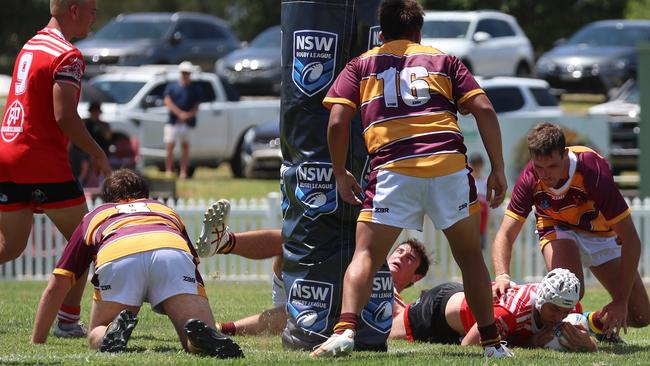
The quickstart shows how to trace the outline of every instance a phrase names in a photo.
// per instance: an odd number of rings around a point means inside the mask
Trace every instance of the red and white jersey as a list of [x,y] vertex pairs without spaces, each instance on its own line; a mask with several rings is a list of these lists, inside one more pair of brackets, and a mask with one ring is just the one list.
[[81,79],[86,66],[80,51],[64,38],[60,31],[46,27],[40,31],[24,45],[16,60],[13,75],[0,132],[0,181],[8,181],[16,183],[52,183],[69,181],[74,178],[69,164],[67,151],[68,139],[55,121],[53,105],[53,87],[55,82],[71,84],[80,90]]
[[[511,344],[517,346],[525,345],[532,334],[539,332],[542,328],[542,324],[536,324],[534,317],[534,311],[537,295],[538,283],[517,285],[508,289],[505,294],[493,303],[495,320],[500,336]],[[473,326],[476,321],[468,306],[466,300],[463,300],[460,313],[462,323],[466,333]],[[582,312],[582,307],[579,302],[575,307],[574,312]]]

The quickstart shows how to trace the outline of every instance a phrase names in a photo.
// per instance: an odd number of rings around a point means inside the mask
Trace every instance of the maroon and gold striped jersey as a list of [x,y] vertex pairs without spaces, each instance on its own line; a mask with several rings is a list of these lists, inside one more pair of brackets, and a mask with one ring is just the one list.
[[[164,248],[172,248],[182,250],[193,255],[196,265],[199,261],[181,219],[172,209],[155,200],[142,199],[124,203],[109,203],[101,205],[86,215],[71,237],[53,273],[71,277],[74,283],[89,267],[91,262],[95,262],[95,269],[111,261],[133,254]],[[202,284],[202,280],[197,270],[197,279]]]
[[594,236],[617,236],[611,227],[629,215],[631,211],[614,182],[613,178],[606,160],[588,147],[572,146],[569,150],[570,167],[568,181],[561,187],[556,189],[547,187],[537,176],[530,161],[517,180],[513,189],[511,200],[505,214],[523,223],[533,207],[535,207],[536,225],[541,244],[554,239],[553,234],[557,226]]
[[324,107],[330,108],[334,104],[341,104],[360,109],[364,140],[370,157],[372,169],[388,169],[404,175],[420,177],[431,177],[447,175],[464,168],[466,164],[463,137],[457,122],[457,113],[460,104],[483,92],[471,74],[457,57],[445,54],[434,48],[403,40],[388,42],[365,53],[349,62],[329,90],[323,102]]

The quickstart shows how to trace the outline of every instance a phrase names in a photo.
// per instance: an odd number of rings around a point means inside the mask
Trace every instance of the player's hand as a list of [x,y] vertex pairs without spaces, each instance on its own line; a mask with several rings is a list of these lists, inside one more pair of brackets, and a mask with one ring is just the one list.
[[507,183],[506,179],[505,174],[502,170],[493,170],[490,174],[487,179],[487,193],[486,198],[491,208],[495,208],[499,206],[504,201],[507,189]]
[[625,334],[627,334],[627,310],[628,306],[627,301],[622,301],[614,300],[601,309],[601,320],[603,324],[603,332],[610,336],[613,332],[620,336],[620,330],[623,329]]
[[497,277],[492,285],[492,289],[493,299],[498,299],[506,295],[507,291],[507,289],[512,287],[512,282],[509,277],[510,276],[506,277],[498,278],[500,276],[497,276]]
[[552,340],[554,336],[553,331],[553,327],[545,326],[541,331],[532,334],[529,340],[528,344],[530,348],[543,348],[546,344]]
[[563,322],[561,331],[564,338],[560,338],[560,344],[570,350],[575,351],[594,352],[598,349],[595,341],[583,327],[577,327],[569,323]]
[[362,203],[356,195],[361,193],[361,188],[360,186],[354,177],[347,169],[343,175],[336,176],[337,189],[342,199],[349,204],[358,205]]
[[102,173],[104,177],[108,177],[111,173],[111,169],[110,164],[106,155],[102,151],[102,154],[97,156],[92,156],[92,164],[94,168],[94,172],[96,176]]

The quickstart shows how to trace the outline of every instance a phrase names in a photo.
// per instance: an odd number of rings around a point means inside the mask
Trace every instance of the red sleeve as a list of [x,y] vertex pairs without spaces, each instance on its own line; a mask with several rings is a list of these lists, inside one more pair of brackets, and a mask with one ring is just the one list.
[[500,336],[505,340],[511,333],[515,331],[517,324],[516,317],[509,311],[503,307],[499,305],[494,305],[494,314],[495,322],[497,326]]
[[96,254],[96,247],[93,245],[87,245],[84,241],[84,235],[82,225],[79,225],[74,231],[63,252],[62,256],[58,262],[53,272],[55,274],[66,276],[71,278],[74,284],[89,267]]
[[532,163],[529,162],[523,172],[518,177],[512,192],[511,199],[505,214],[520,221],[525,221],[531,210],[534,204],[534,198],[533,193],[536,180],[532,167]]
[[81,80],[85,70],[85,64],[82,56],[79,50],[75,49],[65,53],[57,59],[53,72],[53,77],[55,81],[70,84],[80,89],[81,85]]
[[594,201],[597,208],[610,225],[618,222],[622,219],[629,215],[628,206],[615,183],[613,177],[606,160],[594,152],[581,152],[579,156],[580,169],[583,174],[585,188],[590,199]]
[[360,102],[360,85],[361,81],[360,72],[358,69],[359,63],[359,58],[357,57],[349,62],[337,77],[335,81],[329,90],[323,102],[323,105],[330,110],[332,104],[345,104],[358,109]]

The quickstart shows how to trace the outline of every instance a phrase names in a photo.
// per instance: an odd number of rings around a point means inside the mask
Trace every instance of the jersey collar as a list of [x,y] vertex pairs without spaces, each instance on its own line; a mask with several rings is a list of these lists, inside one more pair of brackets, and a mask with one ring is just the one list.
[[549,192],[554,195],[560,195],[567,190],[570,186],[577,167],[577,157],[574,152],[568,150],[568,157],[570,165],[569,166],[569,174],[568,178],[564,184],[559,188],[548,188]]

